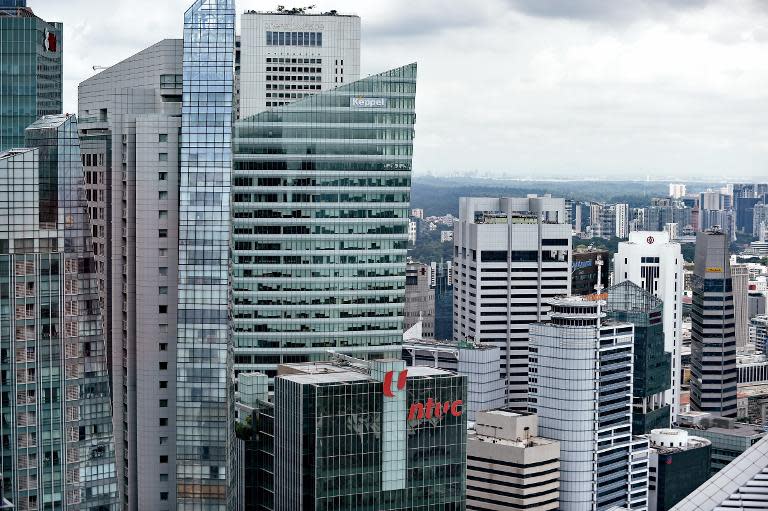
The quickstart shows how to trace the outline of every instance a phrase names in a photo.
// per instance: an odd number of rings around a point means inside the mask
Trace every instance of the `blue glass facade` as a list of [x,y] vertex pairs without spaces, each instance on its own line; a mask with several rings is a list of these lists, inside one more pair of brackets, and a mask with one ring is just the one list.
[[62,23],[48,23],[34,15],[23,1],[0,1],[0,151],[24,145],[24,130],[41,116],[62,113]]
[[233,0],[197,0],[184,14],[183,87],[180,179],[177,371],[177,510],[224,510],[228,508],[232,474],[230,470],[233,410],[232,405],[229,305],[229,267],[231,142],[235,31],[235,10]]
[[2,401],[0,405],[2,445],[0,464],[4,489],[18,510],[54,509],[59,510],[116,510],[118,502],[109,383],[104,336],[85,197],[84,179],[75,117],[60,115],[43,117],[26,129],[26,148],[0,154],[0,364]]
[[235,127],[233,193],[233,296],[235,371],[263,371],[274,377],[276,364],[325,359],[328,348],[362,357],[399,356],[404,316],[406,255],[415,110],[416,64],[406,65],[238,121]]

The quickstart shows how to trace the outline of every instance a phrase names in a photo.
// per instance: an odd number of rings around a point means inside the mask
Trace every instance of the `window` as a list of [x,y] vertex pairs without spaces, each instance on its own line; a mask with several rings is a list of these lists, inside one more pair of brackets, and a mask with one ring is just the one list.
[[163,399],[159,400],[159,407],[163,408],[167,408],[168,406],[168,400],[166,399]]
[[159,275],[163,276],[167,276],[168,274],[168,267],[158,267]]
[[158,199],[161,200],[167,200],[168,198],[168,192],[166,191],[159,191],[158,195]]
[[[162,481],[169,481],[168,474],[160,474],[159,476],[159,480]],[[167,438],[166,439],[167,441]]]
[[168,174],[167,172],[159,172],[159,180],[163,181],[167,180]]
[[168,306],[166,305],[159,305],[158,310],[159,313],[162,314],[167,314],[168,310]]
[[159,161],[168,161],[168,153],[159,153],[158,156]]
[[160,380],[162,381],[159,381],[159,388],[163,389],[164,388],[168,388],[168,381],[164,380]]
[[160,418],[159,421],[159,426],[168,426],[168,419],[166,418]]
[[168,362],[159,362],[159,370],[167,370],[168,368]]
[[160,248],[159,251],[159,257],[167,257],[168,253],[168,249],[166,248]]
[[158,142],[167,142],[168,140],[168,135],[166,134],[162,133],[158,135]]
[[161,455],[159,458],[161,464],[167,464],[168,462],[168,456],[166,455]]
[[169,493],[167,492],[160,492],[160,500],[163,501],[167,501],[169,497]]
[[160,286],[158,289],[158,293],[161,295],[167,295],[168,293],[168,287],[166,286]]
[[159,351],[167,351],[168,349],[168,343],[159,343]]
[[162,445],[166,445],[168,442],[168,437],[164,436],[160,436],[162,437],[159,437],[159,444]]
[[166,210],[159,210],[158,214],[158,218],[162,220],[163,219],[167,219],[168,217],[168,211]]
[[158,234],[159,238],[167,238],[168,236],[168,230],[166,229],[159,229]]
[[159,331],[160,333],[167,334],[169,330],[168,325],[169,324],[160,324],[158,325]]

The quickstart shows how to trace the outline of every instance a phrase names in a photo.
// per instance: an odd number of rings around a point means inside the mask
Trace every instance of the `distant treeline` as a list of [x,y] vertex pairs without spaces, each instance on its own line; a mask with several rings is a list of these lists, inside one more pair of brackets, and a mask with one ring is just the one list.
[[668,193],[668,184],[663,182],[601,181],[510,181],[463,178],[450,178],[418,177],[413,180],[411,196],[411,207],[424,209],[426,215],[443,215],[448,213],[458,216],[458,208],[459,198],[464,196],[495,197],[520,197],[529,194],[549,194],[553,196],[580,201],[595,201],[609,203],[627,203],[632,207],[648,207],[652,197],[666,197]]

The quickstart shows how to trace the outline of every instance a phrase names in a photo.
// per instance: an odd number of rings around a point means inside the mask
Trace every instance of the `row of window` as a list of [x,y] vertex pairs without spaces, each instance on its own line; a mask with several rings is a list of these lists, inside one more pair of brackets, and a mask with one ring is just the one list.
[[293,46],[311,46],[322,47],[322,32],[285,32],[281,31],[277,32],[273,31],[266,31],[266,45]]
[[273,63],[296,64],[322,64],[322,59],[318,58],[267,58],[266,61],[268,63]]
[[266,81],[304,81],[321,82],[321,75],[310,75],[306,76],[302,75],[287,75],[289,76],[281,75],[266,75]]
[[277,66],[273,67],[271,66],[267,66],[266,69],[267,72],[275,71],[284,72],[293,72],[316,73],[321,73],[322,69],[318,67],[291,67]]

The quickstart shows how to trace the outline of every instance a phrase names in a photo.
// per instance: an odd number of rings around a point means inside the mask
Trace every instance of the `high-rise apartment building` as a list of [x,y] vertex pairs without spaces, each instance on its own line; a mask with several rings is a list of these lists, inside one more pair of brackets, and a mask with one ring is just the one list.
[[480,412],[468,432],[467,443],[467,511],[512,511],[522,509],[541,511],[557,510],[559,506],[560,442],[538,436],[538,416],[525,412],[513,412],[505,410],[496,410],[488,412]]
[[549,309],[546,299],[570,294],[571,226],[565,222],[564,199],[532,196],[525,198],[460,198],[460,219],[454,224],[454,341],[474,341],[498,346],[501,350],[500,373],[506,382],[508,406],[520,409],[526,409],[528,390],[528,324],[546,319]]
[[629,204],[623,203],[619,203],[614,206],[615,222],[615,236],[621,238],[627,238],[630,231],[630,209]]
[[285,9],[275,12],[246,11],[241,18],[240,118],[246,118],[272,107],[283,106],[317,93],[357,81],[360,74],[360,20],[358,16],[342,15],[334,11],[318,14],[310,13],[308,9]]
[[757,238],[766,239],[760,236],[767,231],[768,233],[768,204],[758,204],[754,206],[753,213],[753,218],[752,225],[753,223],[752,235]]
[[631,232],[628,241],[619,243],[618,251],[614,258],[614,284],[629,280],[663,301],[664,315],[663,327],[664,333],[664,351],[671,353],[672,359],[671,381],[665,396],[665,402],[671,406],[670,414],[673,423],[680,410],[680,386],[682,335],[682,301],[684,286],[683,266],[684,262],[680,245],[670,240],[668,233],[652,231]]
[[42,117],[26,129],[26,148],[0,153],[0,351],[2,438],[0,469],[4,489],[17,510],[57,509],[69,511],[116,508],[118,500],[106,351],[85,198],[83,170],[74,116],[55,115]]
[[63,27],[61,23],[45,21],[34,14],[31,8],[27,7],[26,0],[0,0],[0,85],[0,151],[16,147],[24,147],[24,130],[41,116],[62,113],[62,37]]
[[451,260],[445,261],[438,262],[434,261],[430,263],[431,271],[431,279],[433,283],[435,298],[435,319],[434,338],[438,340],[449,340],[453,339],[453,277],[452,273],[453,267]]
[[177,280],[178,267],[179,143],[181,126],[182,40],[166,39],[84,81],[79,85],[80,133],[86,189],[99,282],[100,299],[105,309],[105,329],[110,353],[118,471],[124,508],[130,510],[153,509],[160,511],[174,509],[176,497],[175,443]]
[[692,321],[691,344],[691,390],[690,397],[692,410],[708,412],[725,417],[736,417],[737,407],[736,399],[737,383],[736,350],[733,286],[729,261],[729,239],[722,230],[709,230],[697,233],[694,272],[692,286],[693,295],[691,317]]
[[415,114],[416,64],[410,64],[278,107],[239,121],[236,125],[233,192],[233,246],[234,346],[236,371],[262,371],[273,377],[279,363],[324,360],[329,348],[364,358],[399,357],[403,331],[407,238],[410,203],[410,181]]
[[604,309],[609,319],[634,324],[633,404],[632,417],[632,434],[637,435],[647,434],[653,429],[670,427],[670,405],[664,397],[671,384],[671,354],[664,349],[663,314],[663,305],[660,299],[630,281],[624,281],[607,289],[606,305]]
[[233,481],[232,461],[234,400],[234,388],[232,377],[229,269],[230,265],[230,183],[232,164],[233,85],[236,18],[234,0],[196,0],[184,14],[184,31],[179,194],[179,252],[176,361],[176,437],[177,511],[205,510],[214,511],[231,509]]
[[637,441],[631,433],[632,417],[633,355],[634,328],[633,324],[606,319],[603,309],[605,302],[577,297],[552,299],[549,321],[530,325],[530,377],[529,409],[539,416],[539,434],[561,442],[561,460],[560,510],[576,510],[599,510],[620,507],[645,510],[647,495],[647,442]]
[[406,266],[406,287],[404,317],[404,330],[408,329],[418,322],[422,321],[422,338],[433,339],[435,332],[435,290],[431,283],[431,269],[430,265],[418,262],[409,261]]
[[687,192],[685,184],[677,183],[669,183],[669,197],[676,199],[681,198],[686,195]]

